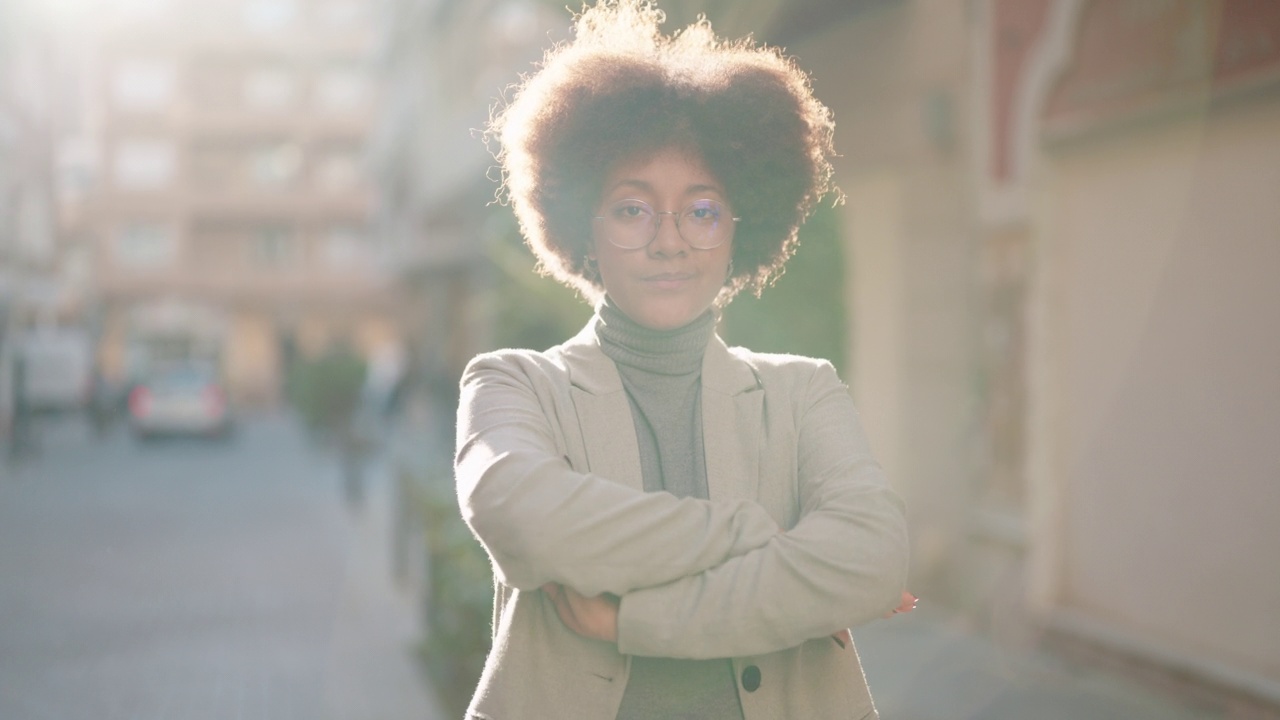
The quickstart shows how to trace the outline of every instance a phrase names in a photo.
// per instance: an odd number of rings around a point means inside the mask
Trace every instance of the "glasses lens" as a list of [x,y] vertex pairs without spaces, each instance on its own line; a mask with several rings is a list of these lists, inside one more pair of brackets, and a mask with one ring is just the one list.
[[[596,218],[603,223],[606,238],[611,244],[624,249],[638,249],[646,246],[656,237],[659,214],[648,204],[638,199],[623,199],[610,206],[604,215]],[[693,202],[674,218],[680,234],[689,245],[697,249],[712,249],[724,243],[732,232],[733,221],[724,205],[715,200],[705,199]]]
[[696,200],[681,213],[679,225],[682,236],[691,246],[701,249],[708,249],[716,247],[723,243],[727,236],[728,225],[725,221],[727,214],[723,205],[715,200]]
[[655,224],[655,213],[652,207],[640,200],[626,199],[612,205],[604,217],[606,224],[607,237],[610,242],[623,249],[636,249],[646,246],[654,236]]

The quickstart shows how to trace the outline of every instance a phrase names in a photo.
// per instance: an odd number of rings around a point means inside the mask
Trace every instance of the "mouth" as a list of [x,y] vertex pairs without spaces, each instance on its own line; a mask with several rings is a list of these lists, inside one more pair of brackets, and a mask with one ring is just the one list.
[[681,287],[690,281],[696,276],[692,273],[686,272],[666,272],[643,277],[643,281],[654,287],[664,289],[673,289]]

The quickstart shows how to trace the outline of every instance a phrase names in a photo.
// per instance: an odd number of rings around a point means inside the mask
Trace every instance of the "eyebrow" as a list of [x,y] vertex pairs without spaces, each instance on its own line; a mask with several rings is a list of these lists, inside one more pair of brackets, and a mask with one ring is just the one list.
[[[641,180],[633,179],[625,179],[620,181],[610,188],[609,193],[623,187],[631,187],[650,192],[654,192],[653,186],[649,183]],[[722,196],[724,192],[720,187],[709,184],[695,184],[687,187],[683,192],[684,195],[710,191]]]

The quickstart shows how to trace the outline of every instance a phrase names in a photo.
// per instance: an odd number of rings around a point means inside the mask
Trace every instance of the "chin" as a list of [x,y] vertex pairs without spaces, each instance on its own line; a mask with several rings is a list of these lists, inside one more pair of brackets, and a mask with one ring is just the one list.
[[622,297],[612,296],[619,309],[638,324],[653,330],[674,330],[687,325],[697,319],[712,306],[715,297],[706,298],[705,303],[702,296],[694,298],[684,294],[653,295],[642,293],[633,293]]

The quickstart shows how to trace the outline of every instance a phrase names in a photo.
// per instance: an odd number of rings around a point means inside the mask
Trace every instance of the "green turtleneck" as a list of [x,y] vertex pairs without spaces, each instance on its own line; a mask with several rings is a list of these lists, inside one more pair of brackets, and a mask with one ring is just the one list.
[[[715,315],[709,310],[684,327],[668,331],[651,330],[633,321],[606,298],[597,311],[596,334],[603,352],[615,362],[629,399],[637,436],[644,487],[649,492],[666,491],[680,497],[708,498],[701,412],[701,375],[703,355],[715,329]],[[743,716],[730,660],[692,660],[633,656],[630,674],[617,720],[644,720],[680,718],[742,720]]]

